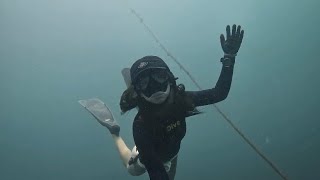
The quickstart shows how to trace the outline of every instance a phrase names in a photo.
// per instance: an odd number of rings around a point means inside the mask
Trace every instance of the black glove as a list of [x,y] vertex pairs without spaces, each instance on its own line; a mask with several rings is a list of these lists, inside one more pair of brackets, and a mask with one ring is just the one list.
[[226,28],[226,32],[227,36],[226,40],[223,34],[221,34],[220,39],[221,45],[226,57],[231,57],[231,58],[236,56],[239,49],[241,45],[244,33],[244,32],[245,31],[241,30],[241,26],[236,27],[235,23],[232,27],[232,34],[230,34],[230,28],[229,24]]

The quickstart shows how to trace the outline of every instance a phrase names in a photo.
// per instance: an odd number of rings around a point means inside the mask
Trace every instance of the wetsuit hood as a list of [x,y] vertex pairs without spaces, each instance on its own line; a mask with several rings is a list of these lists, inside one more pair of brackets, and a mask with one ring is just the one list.
[[134,85],[137,80],[138,76],[143,72],[149,69],[164,69],[171,73],[172,74],[169,68],[165,62],[160,58],[156,56],[146,56],[138,60],[134,63],[130,69],[131,81],[133,85]]

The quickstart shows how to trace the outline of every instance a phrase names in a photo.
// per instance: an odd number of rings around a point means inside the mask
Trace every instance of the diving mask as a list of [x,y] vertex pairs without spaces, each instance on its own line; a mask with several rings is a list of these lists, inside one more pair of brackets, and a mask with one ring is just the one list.
[[144,72],[139,76],[137,81],[135,87],[137,91],[142,93],[147,97],[152,97],[150,96],[157,92],[163,92],[167,91],[169,83],[169,75],[167,70],[163,69],[151,69]]

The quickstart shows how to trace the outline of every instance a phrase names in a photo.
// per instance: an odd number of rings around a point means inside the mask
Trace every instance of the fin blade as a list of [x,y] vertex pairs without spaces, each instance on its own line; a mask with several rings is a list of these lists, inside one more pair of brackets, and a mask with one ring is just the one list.
[[100,121],[104,121],[107,119],[113,119],[113,116],[110,110],[104,103],[104,102],[97,98],[90,98],[92,99],[80,100],[78,101],[81,105],[87,109],[92,115]]

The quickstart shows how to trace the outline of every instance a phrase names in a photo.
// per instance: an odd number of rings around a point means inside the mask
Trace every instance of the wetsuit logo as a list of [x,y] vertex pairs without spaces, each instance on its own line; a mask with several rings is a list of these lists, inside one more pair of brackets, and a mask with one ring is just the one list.
[[180,126],[181,125],[180,121],[177,121],[171,124],[166,127],[167,131],[168,132],[169,132],[174,129],[178,127],[176,126]]

